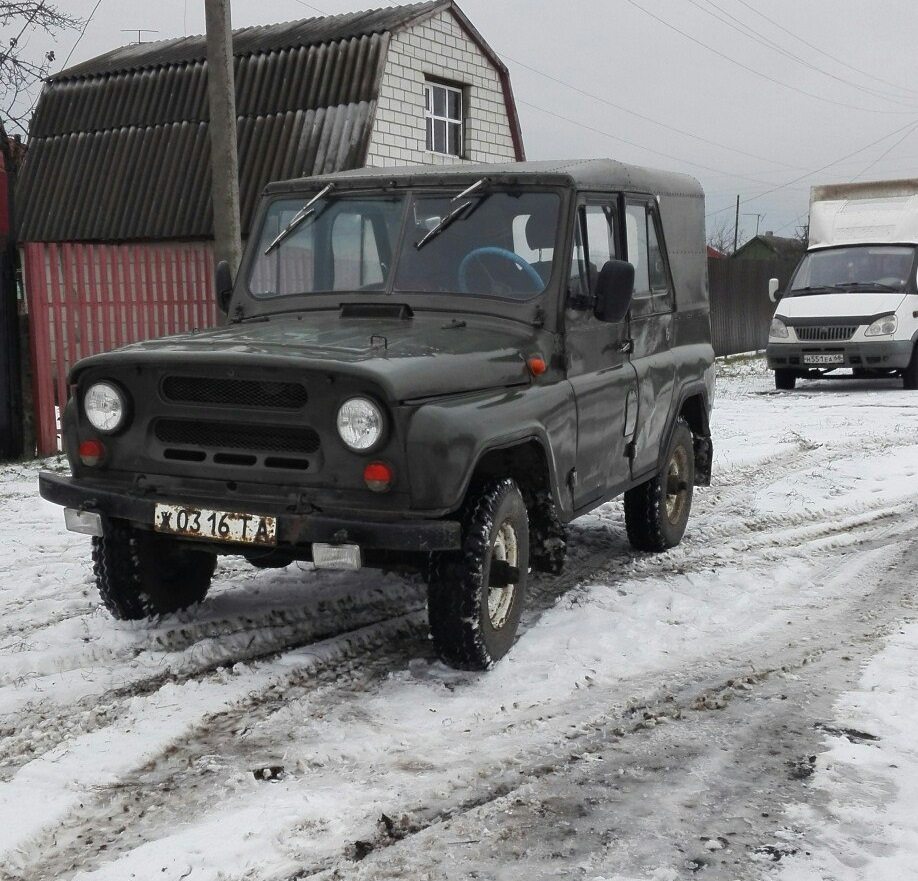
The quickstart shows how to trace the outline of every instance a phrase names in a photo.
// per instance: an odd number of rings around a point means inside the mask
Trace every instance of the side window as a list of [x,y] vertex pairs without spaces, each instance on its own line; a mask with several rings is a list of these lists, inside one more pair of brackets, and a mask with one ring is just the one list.
[[652,292],[654,311],[658,312],[673,311],[673,293],[664,248],[661,244],[659,216],[654,208],[649,208],[647,214],[648,266],[650,287]]
[[648,268],[649,264],[647,229],[647,211],[646,204],[629,202],[626,207],[626,225],[627,259],[635,268],[635,281],[634,300],[651,299],[652,295]]
[[599,272],[606,263],[617,256],[615,230],[615,211],[610,205],[585,205],[578,213],[578,221],[572,258],[568,302],[569,308],[582,310],[591,309],[595,304],[596,284]]

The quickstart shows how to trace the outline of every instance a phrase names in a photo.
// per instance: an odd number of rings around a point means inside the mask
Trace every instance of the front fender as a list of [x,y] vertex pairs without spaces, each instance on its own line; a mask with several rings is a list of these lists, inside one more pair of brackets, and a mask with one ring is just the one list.
[[564,381],[548,385],[535,385],[433,401],[418,405],[408,421],[406,447],[412,507],[429,511],[452,512],[460,506],[477,463],[486,452],[536,438],[542,444],[547,460],[552,493],[561,511],[569,516],[572,511],[569,494],[564,491],[564,477],[574,466],[576,447],[576,407],[571,386]]

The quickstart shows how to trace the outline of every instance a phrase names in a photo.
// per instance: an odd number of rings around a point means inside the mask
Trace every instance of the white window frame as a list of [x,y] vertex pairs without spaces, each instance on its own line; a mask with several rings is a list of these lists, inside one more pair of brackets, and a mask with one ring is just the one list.
[[[464,142],[465,136],[463,91],[461,87],[451,86],[438,82],[427,80],[424,85],[425,109],[425,135],[426,151],[441,155],[447,155],[462,158],[464,154]],[[436,150],[434,129],[437,122],[446,123],[446,139],[445,150]],[[447,115],[439,115],[434,112],[434,93],[436,89],[443,90],[445,94],[444,104]],[[449,148],[450,144],[449,132],[451,126],[458,126],[458,152],[451,152]],[[450,93],[457,95],[459,112],[458,117],[449,116],[450,103],[449,98]]]

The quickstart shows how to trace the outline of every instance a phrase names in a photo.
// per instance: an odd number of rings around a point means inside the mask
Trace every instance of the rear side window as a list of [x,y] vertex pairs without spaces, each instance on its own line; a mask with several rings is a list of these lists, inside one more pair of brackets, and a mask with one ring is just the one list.
[[635,268],[635,288],[632,315],[639,315],[673,311],[673,293],[670,273],[662,238],[662,231],[658,210],[653,200],[629,200],[626,206],[626,233],[627,259]]

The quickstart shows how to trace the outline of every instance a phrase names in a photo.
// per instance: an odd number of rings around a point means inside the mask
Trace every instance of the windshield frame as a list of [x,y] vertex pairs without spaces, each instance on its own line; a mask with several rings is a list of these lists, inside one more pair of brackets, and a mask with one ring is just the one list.
[[413,231],[407,217],[415,200],[428,197],[451,199],[477,180],[457,176],[455,183],[419,184],[393,182],[392,186],[380,186],[378,182],[338,181],[330,197],[336,199],[384,197],[400,197],[404,199],[399,231],[392,244],[396,257],[388,271],[385,286],[376,290],[340,290],[278,294],[261,294],[253,292],[251,283],[256,263],[261,255],[259,245],[263,237],[263,225],[273,205],[280,202],[302,199],[304,205],[326,184],[326,179],[316,180],[312,186],[270,193],[263,197],[253,222],[237,278],[232,307],[246,317],[334,308],[349,302],[395,302],[408,304],[414,310],[482,313],[519,318],[521,309],[531,316],[534,307],[549,315],[554,311],[544,304],[557,298],[573,200],[571,187],[556,183],[494,180],[467,198],[473,201],[501,192],[548,193],[558,196],[557,225],[551,273],[542,291],[524,299],[476,292],[420,291],[401,290],[395,287],[404,248],[414,246],[407,239]]
[[[814,293],[825,294],[869,294],[882,293],[904,295],[918,293],[918,244],[907,242],[871,242],[839,245],[812,249],[807,252],[796,267],[784,293],[785,298],[803,297]],[[906,276],[905,283],[901,289],[883,290],[877,287],[872,287],[876,282],[862,281],[856,282],[838,281],[832,284],[803,286],[795,289],[794,286],[803,273],[809,271],[808,262],[818,255],[856,250],[894,248],[912,251],[911,264]]]

